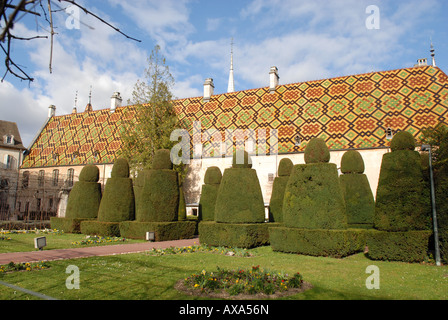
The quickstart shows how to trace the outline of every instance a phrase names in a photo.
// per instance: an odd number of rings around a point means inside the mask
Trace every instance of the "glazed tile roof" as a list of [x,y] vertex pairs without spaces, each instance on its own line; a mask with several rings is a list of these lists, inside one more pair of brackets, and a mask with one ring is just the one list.
[[[203,102],[202,97],[174,100],[174,106],[183,127],[193,133],[192,125],[194,121],[200,121],[202,133],[208,129],[218,129],[224,135],[225,129],[266,129],[268,138],[271,129],[278,129],[278,153],[302,152],[311,137],[320,137],[325,139],[330,149],[357,149],[387,147],[389,142],[386,138],[385,129],[410,131],[417,139],[423,127],[433,126],[440,122],[448,123],[448,76],[438,68],[426,66],[363,74],[283,85],[279,85],[273,94],[268,87],[216,95],[212,96],[209,102]],[[88,163],[112,163],[116,152],[121,147],[120,132],[124,117],[132,118],[133,106],[118,108],[113,114],[107,109],[52,117],[31,148],[29,155],[25,157],[22,167],[26,168],[33,167],[66,165],[78,165]],[[301,138],[301,144],[296,146],[295,138],[298,134]],[[269,138],[265,153],[269,152]],[[212,146],[204,144],[205,151]]]

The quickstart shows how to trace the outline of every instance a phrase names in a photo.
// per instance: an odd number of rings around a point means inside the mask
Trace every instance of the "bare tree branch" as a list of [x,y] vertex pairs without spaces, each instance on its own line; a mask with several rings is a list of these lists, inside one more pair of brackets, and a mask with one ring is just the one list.
[[[18,64],[14,62],[11,56],[11,42],[14,40],[26,41],[36,39],[48,39],[48,36],[43,36],[39,35],[30,37],[24,37],[17,35],[13,35],[11,32],[16,22],[26,15],[30,14],[35,16],[37,22],[37,17],[40,17],[47,22],[50,27],[50,32],[41,26],[39,26],[50,34],[50,53],[49,70],[52,74],[53,47],[54,43],[55,28],[53,18],[53,13],[66,10],[58,5],[56,0],[47,0],[47,10],[43,4],[43,0],[17,0],[17,5],[13,5],[13,0],[0,0],[0,25],[2,28],[0,35],[0,52],[5,53],[5,58],[4,62],[6,70],[1,82],[3,81],[8,73],[20,79],[32,82],[34,79],[27,74]],[[136,39],[124,33],[119,29],[78,3],[74,0],[58,0],[58,2],[65,2],[77,7],[87,14],[92,16],[127,38],[141,43],[141,40]],[[40,5],[43,16],[38,12],[34,11],[34,7]],[[13,12],[8,16],[6,12],[8,9]],[[57,10],[52,10],[52,4],[59,9]],[[92,30],[93,28],[81,22]]]
[[61,2],[62,1],[70,3],[76,6],[82,10],[87,14],[89,14],[91,15],[103,23],[107,25],[113,29],[127,38],[138,42],[140,42],[142,41],[135,38],[129,36],[124,33],[117,28],[112,25],[95,14],[91,12],[82,6],[78,4],[73,0],[57,0]]

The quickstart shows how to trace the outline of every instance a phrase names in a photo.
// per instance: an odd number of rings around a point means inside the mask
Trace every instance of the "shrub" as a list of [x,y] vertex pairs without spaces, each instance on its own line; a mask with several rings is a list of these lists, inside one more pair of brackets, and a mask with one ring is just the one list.
[[406,131],[401,131],[397,133],[396,133],[393,138],[391,142],[391,150],[394,151],[403,150],[407,150],[414,151],[415,149],[416,144],[415,143],[415,139],[412,134]]
[[305,162],[306,164],[317,163],[321,163],[321,162],[325,163],[329,162],[330,158],[330,155],[329,150],[324,140],[320,138],[312,138],[306,147],[304,155]]
[[199,239],[201,244],[205,244],[211,246],[221,246],[241,248],[251,248],[270,244],[269,243],[269,233],[268,228],[269,224],[265,223],[252,223],[248,224],[238,223],[233,224],[229,223],[219,223],[211,221],[201,221],[198,226],[199,232]]
[[215,214],[215,209],[216,201],[220,184],[222,179],[222,175],[220,169],[217,167],[209,167],[206,171],[204,179],[204,184],[202,187],[200,199],[199,204],[199,220],[208,221],[213,221]]
[[338,258],[344,257],[364,250],[365,244],[365,231],[352,229],[348,230],[301,229],[297,228],[279,227],[270,227],[269,232],[270,244],[273,250],[277,251],[315,256],[328,256]]
[[218,167],[214,166],[209,168],[208,167],[205,173],[204,180],[204,184],[211,185],[218,185],[220,184],[222,179],[222,175],[221,171]]
[[68,218],[52,217],[50,219],[51,224],[51,228],[54,229],[60,230],[67,233],[81,233],[81,231],[80,226],[82,221],[89,220],[97,220],[95,219],[82,219],[76,218],[72,219]]
[[[178,173],[167,167],[173,168],[169,156],[169,150],[162,149],[157,151],[154,156],[153,169],[146,170],[144,176],[144,185],[141,191],[139,198],[136,220],[142,222],[161,222],[178,221],[179,209],[179,190]],[[163,169],[154,169],[156,168],[165,168]]]
[[265,219],[264,203],[261,189],[256,171],[249,168],[227,168],[224,172],[216,200],[215,213],[215,221],[227,223],[262,223]]
[[154,156],[151,168],[156,170],[165,169],[172,169],[173,165],[170,158],[170,150],[166,149],[159,149],[161,150],[157,150]]
[[346,152],[345,152],[341,160],[341,172],[345,174],[352,173],[357,173],[361,174],[364,173],[365,167],[364,162],[361,155],[358,151],[354,150],[350,150]]
[[436,194],[435,194],[437,214],[437,218],[439,234],[439,243],[441,258],[445,263],[448,263],[448,203],[447,199],[448,189],[448,165],[446,165],[435,172],[435,186]]
[[251,158],[247,152],[241,149],[237,149],[235,153],[233,155],[232,168],[252,168],[252,163]]
[[431,207],[429,189],[422,172],[420,156],[418,152],[407,150],[398,150],[384,155],[382,161],[377,191],[375,212],[374,219],[374,225],[376,229],[386,231],[397,231],[426,230],[430,228],[430,213]]
[[98,182],[99,176],[99,169],[94,165],[86,165],[82,170],[80,174],[79,179],[74,185],[69,195],[66,211],[66,218],[73,219],[81,219],[85,218],[89,219],[97,217],[101,199],[101,186]]
[[197,222],[193,221],[157,222],[124,221],[119,223],[120,236],[133,239],[145,239],[146,235],[146,232],[150,231],[155,232],[155,241],[165,241],[194,238]]
[[420,262],[426,260],[429,239],[431,235],[431,231],[417,231],[395,232],[391,232],[372,230],[366,231],[367,243],[369,250],[368,255],[370,259],[377,260],[401,261],[408,262]]
[[373,227],[373,219],[375,208],[375,203],[374,199],[367,176],[363,174],[364,170],[364,163],[362,157],[359,152],[353,150],[345,152],[341,161],[341,170],[344,174],[339,177],[340,182],[346,206],[347,224],[359,227],[363,226],[368,228]]
[[285,191],[283,206],[283,222],[285,226],[294,228],[317,229],[343,229],[347,228],[347,220],[344,201],[341,190],[336,165],[328,163],[314,163],[303,165],[295,165]]
[[98,216],[98,221],[117,222],[129,220],[134,220],[135,216],[135,201],[132,183],[132,181],[129,177],[129,166],[127,160],[123,159],[117,159],[114,164],[111,176],[107,181],[99,209]]
[[283,222],[283,203],[286,186],[288,182],[290,174],[294,166],[292,162],[289,158],[285,158],[280,161],[278,171],[278,176],[274,180],[270,202],[269,209],[269,221],[274,222]]
[[120,237],[119,222],[108,222],[93,220],[85,220],[81,222],[81,233],[88,235],[98,235],[106,237]]

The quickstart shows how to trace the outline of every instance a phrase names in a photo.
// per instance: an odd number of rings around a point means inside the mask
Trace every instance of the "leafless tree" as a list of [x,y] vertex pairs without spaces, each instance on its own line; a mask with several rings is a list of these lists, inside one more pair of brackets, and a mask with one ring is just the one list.
[[[138,42],[142,41],[129,36],[96,14],[87,9],[86,7],[79,4],[74,0],[0,0],[0,53],[6,57],[4,61],[6,70],[1,80],[2,83],[8,73],[22,80],[32,82],[34,79],[24,71],[24,67],[15,62],[13,58],[11,49],[13,41],[26,41],[38,39],[48,39],[50,36],[50,51],[49,72],[52,73],[53,45],[53,39],[56,34],[54,23],[53,14],[61,12],[66,15],[67,6],[74,6],[84,12],[85,14],[90,15],[113,29],[127,38]],[[36,17],[36,23],[41,24],[45,24],[47,28],[43,27],[40,29],[47,30],[48,35],[39,35],[31,37],[24,37],[14,32],[14,24],[20,21],[23,17],[28,15],[32,15]]]

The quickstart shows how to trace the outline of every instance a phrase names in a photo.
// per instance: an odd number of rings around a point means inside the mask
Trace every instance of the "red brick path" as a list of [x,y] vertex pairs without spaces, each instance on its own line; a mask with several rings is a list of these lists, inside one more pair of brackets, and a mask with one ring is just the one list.
[[10,262],[20,263],[29,262],[46,261],[78,258],[96,256],[103,256],[121,254],[141,252],[149,250],[153,248],[186,247],[184,246],[199,245],[199,238],[194,238],[192,239],[188,239],[157,242],[146,242],[131,244],[124,244],[92,247],[82,248],[49,250],[25,252],[1,253],[0,256],[0,265],[6,264]]

